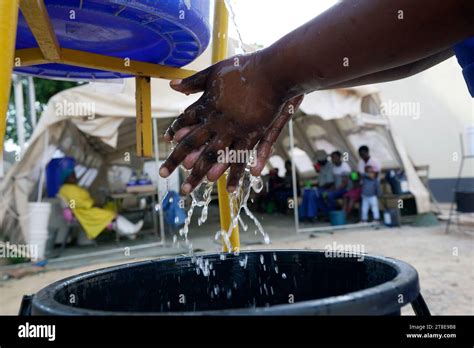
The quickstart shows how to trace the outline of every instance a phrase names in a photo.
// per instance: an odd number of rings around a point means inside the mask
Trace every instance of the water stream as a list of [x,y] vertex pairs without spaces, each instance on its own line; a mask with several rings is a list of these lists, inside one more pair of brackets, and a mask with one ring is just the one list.
[[[252,220],[256,227],[255,234],[260,233],[266,245],[270,243],[270,238],[257,218],[250,210],[248,206],[248,202],[251,192],[260,193],[263,187],[262,178],[251,175],[249,167],[245,170],[243,177],[240,180],[236,190],[229,195],[229,201],[231,216],[231,223],[227,231],[221,230],[216,233],[215,238],[217,239],[222,238],[228,250],[233,250],[231,243],[230,238],[235,227],[239,225],[246,232],[249,226],[244,222],[241,216],[242,210]],[[188,210],[186,219],[183,226],[179,231],[179,235],[185,243],[192,254],[192,244],[188,237],[190,223],[195,212],[196,208],[201,208],[201,213],[197,222],[199,226],[207,222],[209,205],[212,199],[212,193],[215,186],[214,183],[210,182],[205,179],[191,194],[191,205]],[[174,238],[175,244],[178,238]]]

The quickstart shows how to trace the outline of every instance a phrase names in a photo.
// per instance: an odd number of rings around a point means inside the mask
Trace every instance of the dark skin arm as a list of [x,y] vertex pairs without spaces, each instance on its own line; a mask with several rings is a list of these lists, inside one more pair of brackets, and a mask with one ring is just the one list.
[[451,47],[462,40],[474,35],[474,0],[446,0],[351,0],[341,2],[282,38],[270,47],[248,55],[229,58],[185,80],[172,81],[171,85],[175,90],[185,93],[205,92],[202,97],[177,118],[165,135],[168,140],[174,139],[178,144],[160,170],[160,175],[165,178],[181,163],[193,170],[181,188],[184,195],[196,187],[205,175],[214,182],[230,166],[227,186],[229,191],[234,190],[245,168],[245,163],[217,163],[217,150],[228,148],[239,150],[257,148],[257,166],[251,168],[252,174],[259,175],[271,151],[271,146],[301,101],[301,95],[320,89],[348,87],[362,84],[388,81],[408,76],[423,70],[449,57]]
[[432,67],[453,56],[454,52],[450,48],[434,55],[406,65],[382,71],[364,76],[332,86],[326,89],[341,88],[346,88],[364,85],[393,81],[412,76]]

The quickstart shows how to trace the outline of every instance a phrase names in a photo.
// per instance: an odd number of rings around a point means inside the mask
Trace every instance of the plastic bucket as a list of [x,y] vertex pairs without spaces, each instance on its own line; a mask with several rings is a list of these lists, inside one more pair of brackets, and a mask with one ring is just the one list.
[[328,256],[326,251],[266,250],[246,252],[238,254],[211,254],[198,257],[183,257],[161,260],[153,260],[122,265],[84,273],[51,284],[34,295],[31,304],[31,314],[36,315],[344,315],[379,315],[400,314],[400,308],[416,299],[419,293],[419,285],[417,271],[408,264],[394,259],[365,255],[349,254],[344,257]]
[[34,247],[37,252],[37,258],[42,260],[45,256],[46,247],[48,236],[48,226],[49,218],[51,210],[51,204],[47,202],[28,202],[29,214],[29,221],[26,241],[30,246]]
[[397,227],[401,226],[401,217],[400,210],[398,209],[392,209],[390,208],[385,210],[383,215],[384,223],[386,226],[391,227]]
[[345,225],[346,223],[346,214],[345,212],[341,210],[336,210],[338,211],[332,211],[329,213],[330,221],[331,225],[336,226],[341,225]]
[[456,205],[456,209],[458,212],[467,213],[474,213],[474,191],[456,191],[455,194]]

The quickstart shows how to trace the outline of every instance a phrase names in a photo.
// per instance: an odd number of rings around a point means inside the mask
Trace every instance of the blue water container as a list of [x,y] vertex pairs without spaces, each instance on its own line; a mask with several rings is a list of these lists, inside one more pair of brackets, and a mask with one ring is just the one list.
[[56,158],[51,160],[48,164],[46,168],[46,180],[47,196],[51,198],[56,196],[59,190],[63,183],[62,180],[62,173],[70,170],[74,170],[75,166],[75,159],[71,157],[65,157],[61,158]]
[[[61,47],[121,58],[176,67],[187,65],[199,56],[208,46],[210,39],[210,0],[44,0],[53,27]],[[15,68],[15,72],[49,78],[85,80],[123,78],[129,75],[59,64],[46,64],[42,65]],[[39,47],[20,10],[18,25],[16,50]]]
[[345,211],[341,210],[335,210],[337,211],[332,211],[329,213],[330,221],[331,225],[335,226],[344,225],[346,224],[346,215]]

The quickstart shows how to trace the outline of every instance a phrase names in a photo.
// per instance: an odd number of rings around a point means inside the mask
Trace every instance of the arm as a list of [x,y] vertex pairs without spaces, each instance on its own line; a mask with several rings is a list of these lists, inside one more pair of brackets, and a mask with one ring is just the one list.
[[346,88],[364,85],[384,82],[388,82],[412,76],[432,67],[451,57],[454,53],[451,49],[447,49],[427,58],[402,66],[378,72],[350,80],[327,88],[327,89],[342,88]]
[[203,96],[176,119],[165,135],[168,140],[174,139],[178,144],[160,169],[160,175],[165,178],[181,163],[192,172],[183,185],[182,192],[186,194],[193,190],[205,175],[212,181],[217,180],[229,166],[228,190],[233,192],[245,168],[245,163],[217,163],[217,152],[227,147],[237,150],[249,150],[257,146],[257,165],[251,169],[252,174],[259,175],[281,130],[301,102],[301,95],[316,90],[387,81],[407,76],[427,68],[448,57],[450,48],[456,43],[473,35],[474,1],[470,0],[447,1],[443,0],[352,0],[339,3],[322,14],[284,37],[268,48],[248,55],[233,57],[218,63],[187,79],[172,81],[171,87],[180,92],[189,94],[204,91]]
[[[398,68],[421,61],[422,65],[430,62],[430,57],[435,56],[439,59],[445,56],[439,53],[448,50],[456,43],[474,34],[473,20],[474,2],[467,0],[452,1],[436,0],[378,0],[342,1],[319,16],[290,33],[271,46],[261,52],[263,61],[267,63],[264,68],[272,79],[279,86],[281,95],[291,96],[337,85],[342,86],[347,82],[376,74],[383,71],[394,71]],[[400,69],[397,78],[404,76],[411,69]],[[370,82],[379,82],[378,78],[372,78]],[[294,69],[285,69],[291,65]]]

